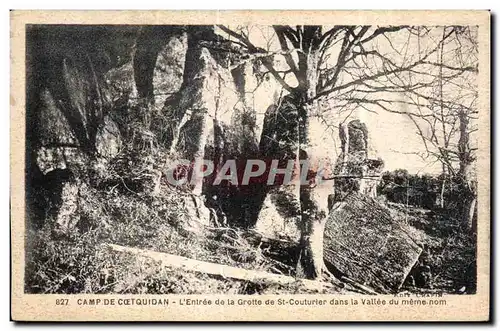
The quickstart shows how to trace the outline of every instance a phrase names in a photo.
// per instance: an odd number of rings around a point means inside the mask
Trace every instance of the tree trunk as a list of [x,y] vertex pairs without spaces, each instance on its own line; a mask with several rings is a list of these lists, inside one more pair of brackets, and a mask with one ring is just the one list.
[[[323,239],[326,216],[326,212],[320,208],[316,202],[323,198],[322,196],[314,197],[314,188],[306,187],[301,186],[301,192],[300,196],[301,200],[302,216],[301,238],[300,242],[301,250],[297,266],[297,275],[302,278],[315,279],[320,278],[324,268],[323,253]],[[328,198],[324,197],[325,200]]]
[[467,224],[467,226],[471,231],[475,232],[477,228],[477,217],[475,217],[477,206],[477,199],[474,195],[471,200],[470,198],[464,205],[465,209],[463,212],[464,217],[466,217],[466,219],[464,219],[464,224]]
[[468,114],[464,109],[460,109],[458,114],[460,126],[458,146],[459,164],[459,170],[458,175],[463,198],[463,208],[461,212],[462,223],[470,230],[475,231],[474,217],[477,203],[476,183],[472,177],[473,170],[472,167],[473,158],[471,154],[469,128],[469,119]]
[[303,68],[305,75],[298,93],[298,99],[301,104],[299,112],[299,121],[300,159],[308,162],[301,164],[301,174],[304,166],[308,166],[308,184],[301,183],[300,190],[301,214],[301,251],[297,267],[297,275],[311,279],[320,278],[324,269],[323,250],[323,241],[324,229],[328,208],[328,195],[334,191],[329,192],[325,183],[316,183],[317,170],[315,167],[322,163],[318,158],[318,151],[323,148],[313,141],[313,129],[309,120],[316,115],[318,104],[314,100],[318,83],[318,73],[319,53],[313,45],[303,61],[306,65],[298,66]]
[[[226,265],[207,262],[176,255],[160,252],[112,244],[106,244],[102,245],[112,251],[126,253],[138,257],[147,258],[160,263],[162,267],[172,268],[213,275],[220,277],[236,279],[258,284],[268,283],[288,286],[295,284],[310,290],[318,290],[342,286],[343,284],[337,282],[335,285],[330,282],[316,282],[308,280],[304,280],[298,281],[293,277],[265,272],[257,270],[250,270]],[[366,293],[371,293],[370,290],[355,282],[348,280],[350,284]]]
[[[307,184],[300,182],[301,229],[300,227],[301,235],[300,243],[301,251],[297,265],[297,275],[302,278],[315,279],[321,276],[324,265],[323,258],[323,236],[327,207],[322,209],[320,203],[322,198],[315,189],[313,181],[310,185],[309,180],[314,180],[315,172],[309,167],[314,163],[313,147],[310,140],[310,121],[311,105],[302,104],[299,113],[299,157],[301,161],[306,163],[301,163],[301,174],[307,171]],[[328,197],[324,197],[326,203]],[[309,169],[302,169],[307,166]]]
[[440,196],[439,206],[440,208],[444,208],[444,199],[446,183],[446,176],[444,170],[443,173],[443,177],[441,185]]

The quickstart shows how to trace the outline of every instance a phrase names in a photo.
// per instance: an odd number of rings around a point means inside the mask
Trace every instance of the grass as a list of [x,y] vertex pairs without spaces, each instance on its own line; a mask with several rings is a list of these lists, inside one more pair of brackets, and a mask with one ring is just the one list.
[[476,294],[476,260],[476,238],[475,234],[461,225],[460,221],[445,209],[439,209],[432,211],[399,204],[390,204],[391,208],[397,217],[402,218],[422,235],[418,236],[423,248],[423,252],[418,262],[419,266],[429,266],[431,271],[430,280],[423,288],[417,288],[405,284],[407,290],[417,292],[434,291],[438,290],[447,293]]
[[[100,244],[110,243],[168,253],[199,260],[249,269],[292,275],[294,267],[269,257],[262,249],[245,238],[249,235],[242,230],[227,228],[209,228],[201,233],[186,231],[182,222],[189,216],[183,201],[184,197],[176,191],[167,188],[154,197],[146,187],[136,192],[131,191],[138,188],[130,178],[115,178],[123,175],[104,170],[107,175],[98,181],[96,187],[84,186],[80,189],[79,214],[79,229],[64,236],[54,235],[51,219],[46,219],[42,228],[29,227],[27,237],[25,287],[27,293],[151,293],[158,294],[169,293],[198,294],[217,293],[232,294],[283,293],[286,288],[286,293],[312,293],[296,283],[288,286],[260,283],[253,283],[163,267],[154,261],[124,253],[112,252]],[[137,174],[132,171],[128,174]]]
[[[78,211],[78,228],[63,235],[54,231],[55,220],[50,216],[27,220],[25,283],[25,293],[224,293],[232,294],[283,293],[283,287],[270,284],[252,283],[161,267],[158,263],[122,253],[112,252],[104,248],[103,243],[110,243],[168,253],[194,259],[248,269],[291,275],[294,271],[294,267],[270,257],[257,245],[248,241],[243,230],[224,228],[211,228],[196,232],[190,231],[186,224],[192,221],[192,213],[185,204],[186,192],[163,185],[161,192],[154,192],[154,177],[171,157],[163,147],[162,139],[166,127],[153,124],[165,122],[165,118],[143,119],[139,110],[130,112],[129,117],[120,117],[116,119],[122,127],[135,128],[123,132],[123,143],[121,152],[109,162],[95,162],[82,177],[82,184],[79,188]],[[299,284],[292,284],[285,289],[290,293],[311,293]]]

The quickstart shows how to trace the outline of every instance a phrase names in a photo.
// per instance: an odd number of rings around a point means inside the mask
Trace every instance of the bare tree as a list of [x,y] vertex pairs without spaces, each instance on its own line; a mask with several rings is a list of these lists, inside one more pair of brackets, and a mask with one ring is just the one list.
[[[418,49],[424,42],[436,50],[419,70],[413,69],[389,77],[384,87],[365,84],[364,91],[371,96],[359,101],[365,104],[371,104],[390,112],[406,115],[413,122],[424,147],[425,151],[413,152],[430,162],[440,162],[442,171],[442,182],[440,198],[441,207],[445,206],[444,196],[446,185],[454,181],[458,182],[460,194],[463,201],[461,213],[463,222],[471,228],[476,206],[476,184],[474,167],[476,144],[472,136],[477,130],[475,121],[478,114],[477,104],[478,94],[477,84],[478,60],[477,29],[470,27],[445,26],[435,28],[431,31],[421,28],[410,29],[416,36]],[[389,89],[398,93],[382,97],[378,94],[374,97],[373,92]]]
[[[471,36],[471,28],[451,27],[443,27],[443,36],[449,31],[454,31],[449,43],[442,43],[436,63],[438,74],[436,78],[438,87],[428,96],[431,101],[425,104],[426,112],[436,116],[428,125],[430,135],[424,133],[422,123],[415,121],[419,135],[423,141],[430,143],[426,146],[428,154],[434,154],[435,158],[441,162],[443,171],[443,183],[441,193],[441,207],[445,205],[444,197],[445,183],[446,179],[458,181],[460,195],[463,203],[460,212],[463,224],[474,229],[473,222],[477,199],[475,172],[473,168],[476,159],[475,152],[477,148],[475,141],[471,137],[477,129],[475,122],[478,113],[477,106],[478,91],[477,86],[477,39]],[[453,72],[457,75],[451,79],[446,79],[444,71]],[[416,101],[418,107],[423,108]]]
[[[403,44],[396,57],[398,61],[391,59],[389,55],[377,50],[377,40],[384,39],[391,45],[391,36],[400,34],[412,41],[422,33],[416,28],[401,26],[374,27],[368,26],[334,26],[327,29],[321,26],[273,26],[279,45],[279,50],[272,52],[253,43],[248,30],[220,25],[217,27],[226,34],[230,40],[247,51],[253,59],[258,59],[268,71],[283,87],[293,99],[295,104],[299,109],[299,151],[296,155],[311,160],[315,158],[311,151],[311,132],[310,119],[315,116],[320,116],[323,103],[334,102],[333,107],[343,107],[348,104],[354,104],[358,106],[371,105],[378,102],[366,97],[367,94],[384,92],[399,93],[409,89],[416,89],[420,86],[425,86],[425,82],[411,82],[404,90],[391,82],[405,73],[418,71],[418,67],[432,65],[431,56],[437,53],[442,41],[431,47],[419,50],[418,56],[412,56],[409,51],[413,45],[409,42]],[[314,187],[301,185],[300,192],[302,226],[301,233],[301,255],[297,268],[308,278],[316,278],[321,275],[323,268],[323,234],[327,209],[326,205]],[[284,58],[288,68],[284,70],[276,68],[274,60],[278,56]],[[443,41],[450,36],[445,35]]]

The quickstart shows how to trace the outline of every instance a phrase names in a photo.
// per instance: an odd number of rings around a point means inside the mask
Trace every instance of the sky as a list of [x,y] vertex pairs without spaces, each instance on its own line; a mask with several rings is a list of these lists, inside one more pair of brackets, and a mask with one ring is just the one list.
[[[405,169],[409,172],[418,174],[425,173],[439,174],[441,170],[441,164],[431,159],[425,160],[415,153],[425,151],[425,147],[417,132],[415,124],[405,115],[391,113],[373,105],[365,104],[364,107],[346,110],[336,118],[337,115],[329,116],[328,121],[330,125],[338,125],[351,110],[349,120],[357,119],[366,124],[369,132],[369,144],[376,153],[370,153],[372,157],[379,157],[383,159],[385,164],[385,170]],[[432,51],[436,46],[436,41],[443,35],[443,30],[438,28],[431,31],[426,37],[418,38],[406,31],[397,32],[392,34],[390,39],[381,37],[373,39],[373,45],[367,43],[366,47],[374,47],[400,65],[411,63],[420,59],[422,55],[431,52],[432,56],[428,61],[439,61],[438,54]],[[273,31],[271,27],[258,26],[244,28],[250,39],[254,44],[272,51],[279,50],[279,44],[273,36]],[[324,129],[318,126],[318,132],[314,134],[319,142],[318,150],[320,154],[337,156],[340,151],[340,142],[338,136],[338,130],[332,132],[328,137],[323,133]],[[269,100],[276,96],[276,86],[267,82],[268,86],[258,87],[254,96],[254,105],[257,111],[258,122],[262,123],[263,115],[269,104]],[[457,57],[456,48],[461,49],[460,55],[466,63],[475,60],[470,58],[474,52],[469,52],[461,45],[451,42],[443,51],[444,56],[442,60],[447,63]],[[435,66],[425,65],[419,69],[423,72],[415,79],[420,79],[426,83],[436,77],[436,71],[430,76],[430,70],[436,70]],[[369,98],[380,98],[388,100],[403,100],[407,97],[391,93],[384,93],[380,94],[365,95]],[[362,70],[380,71],[381,64],[376,58],[365,63],[368,67]],[[274,60],[274,66],[280,70],[287,70],[288,66],[280,55],[275,55]],[[354,79],[350,73],[361,74],[350,69],[349,75],[342,73],[339,78],[344,84]],[[340,43],[330,49],[332,62],[329,66],[334,66]],[[285,80],[291,86],[297,85],[294,75],[286,75]],[[397,109],[403,105],[396,102],[386,106],[398,111],[410,111],[407,109]],[[444,89],[445,94],[456,95],[452,85],[452,90]],[[333,107],[340,104],[338,100],[333,100]],[[470,84],[468,77],[464,84]],[[459,96],[465,99],[469,96]],[[333,138],[335,144],[330,144]],[[297,54],[292,53],[295,59]]]
[[424,151],[425,147],[417,133],[414,123],[404,115],[389,113],[383,110],[377,110],[376,113],[369,112],[364,109],[358,109],[356,117],[366,124],[369,132],[369,137],[372,141],[373,146],[379,156],[384,160],[385,166],[385,170],[406,169],[410,173],[420,174],[425,173],[439,174],[441,171],[441,167],[439,163],[434,163],[429,160],[424,160],[419,156],[411,153]]

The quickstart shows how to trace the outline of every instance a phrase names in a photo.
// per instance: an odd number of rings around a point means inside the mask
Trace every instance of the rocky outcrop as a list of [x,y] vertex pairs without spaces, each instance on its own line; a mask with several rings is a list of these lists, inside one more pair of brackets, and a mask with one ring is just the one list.
[[128,60],[118,67],[111,69],[104,74],[107,92],[112,100],[115,110],[121,107],[130,108],[138,104],[153,105],[158,109],[162,108],[166,98],[179,91],[182,83],[187,49],[187,35],[179,27],[146,28],[137,32],[134,43],[130,49],[131,55],[127,56]]
[[[56,222],[54,226],[63,231],[72,231],[78,222],[80,191],[91,184],[91,177],[106,167],[106,163],[116,157],[123,148],[123,132],[127,132],[128,121],[132,110],[139,102],[140,96],[149,97],[148,88],[152,91],[151,95],[168,95],[178,90],[181,82],[185,53],[185,38],[177,28],[161,28],[168,33],[156,34],[155,38],[136,27],[128,26],[106,27],[77,27],[34,26],[29,28],[27,36],[27,87],[27,123],[28,143],[27,147],[28,162],[27,183],[31,186],[29,194],[33,196],[56,188],[45,206],[27,206],[31,210],[39,210],[43,215],[49,206]],[[141,53],[136,51],[137,44],[145,44],[155,41],[154,48]],[[138,63],[149,66],[145,68],[137,68]],[[42,200],[35,197],[31,200],[37,203]],[[60,176],[61,170],[69,175]],[[145,88],[144,80],[150,82]]]
[[[164,140],[164,144],[169,148],[172,159],[187,159],[193,161],[200,159],[211,160],[215,166],[215,171],[221,167],[227,159],[238,160],[255,157],[257,150],[257,141],[255,131],[255,110],[246,106],[243,100],[241,90],[237,85],[238,81],[227,67],[222,66],[220,57],[216,58],[208,48],[204,47],[198,38],[210,33],[211,27],[201,27],[190,30],[188,36],[188,49],[186,55],[186,67],[184,71],[182,86],[179,92],[169,97],[166,101],[163,113],[169,118],[170,128],[169,133]],[[197,199],[205,201],[207,205],[227,215],[232,222],[242,225],[249,216],[245,215],[246,208],[241,209],[245,200],[241,187],[229,185],[226,180],[217,185],[213,185],[215,176],[205,178],[195,178],[191,180],[192,185],[189,189]],[[208,224],[208,219],[203,219],[204,224]],[[204,205],[197,202],[198,206]]]
[[144,99],[149,104],[154,104],[157,97],[161,100],[167,95],[176,92],[176,86],[180,81],[179,73],[182,75],[185,52],[186,48],[183,39],[183,32],[184,28],[181,26],[142,26],[136,40],[133,60],[134,76],[139,98]]
[[169,96],[179,91],[183,81],[183,76],[186,63],[187,43],[187,34],[183,32],[178,34],[174,34],[168,41],[166,45],[162,48],[158,54],[152,76],[152,86],[155,106],[156,105],[161,108]]
[[[125,149],[166,153],[167,163],[180,158],[194,159],[201,158],[212,160],[218,168],[228,159],[233,159],[244,165],[245,160],[262,157],[261,149],[267,149],[267,157],[274,157],[268,148],[258,146],[261,131],[265,125],[264,113],[270,104],[278,104],[282,89],[270,76],[262,73],[260,66],[240,57],[229,42],[225,44],[211,26],[182,27],[178,26],[134,26],[90,27],[34,27],[28,34],[28,104],[27,108],[29,144],[27,151],[31,156],[28,161],[29,172],[27,180],[47,187],[48,175],[55,182],[61,169],[71,174],[60,179],[56,206],[65,215],[75,213],[72,196],[78,196],[78,187],[93,185],[90,178],[98,174],[106,175],[107,165],[122,157]],[[219,185],[212,185],[213,178],[206,178],[190,188],[192,194],[200,199],[193,204],[203,223],[207,224],[211,214],[198,209],[205,205],[239,226],[251,226],[255,224],[267,189],[255,183],[245,187],[230,185],[224,181]],[[155,164],[150,171],[154,179],[154,193],[161,192],[161,165]],[[74,223],[64,220],[62,228],[72,228]],[[284,200],[278,194],[272,205]],[[279,129],[279,124],[275,124],[273,129]]]
[[40,145],[35,152],[36,158],[35,158],[37,166],[44,175],[56,169],[66,169],[78,166],[82,167],[85,163],[85,154],[81,151],[80,144],[73,131],[68,120],[56,103],[50,92],[46,88],[40,92],[39,99],[39,112],[36,118],[38,120],[37,133],[37,137]]
[[[85,167],[82,163],[98,154],[104,157],[113,157],[120,144],[119,128],[109,115],[115,107],[115,103],[120,97],[111,83],[126,85],[131,80],[123,76],[112,75],[131,61],[133,45],[139,28],[129,27],[108,28],[104,27],[86,27],[38,26],[30,28],[28,35],[28,103],[27,108],[28,130],[34,134],[29,140],[28,150],[35,155],[34,160],[38,160],[36,164],[44,174],[58,168],[65,167],[76,173],[80,173]],[[110,145],[106,146],[109,137]]]

